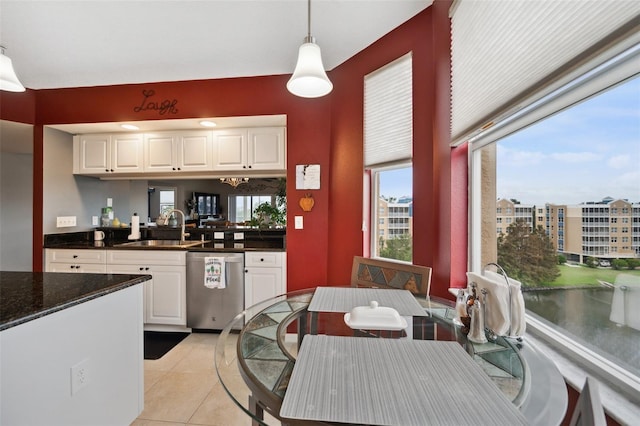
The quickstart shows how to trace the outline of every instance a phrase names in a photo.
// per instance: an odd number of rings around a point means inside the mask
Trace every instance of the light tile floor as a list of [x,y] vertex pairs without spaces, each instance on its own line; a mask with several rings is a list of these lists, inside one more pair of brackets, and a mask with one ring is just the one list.
[[[193,333],[158,360],[144,360],[145,401],[144,410],[131,426],[167,426],[190,425],[223,426],[252,425],[249,416],[236,406],[220,384],[214,367],[214,355],[218,334],[210,333]],[[265,422],[270,425],[274,424],[279,425],[273,418],[265,414]]]

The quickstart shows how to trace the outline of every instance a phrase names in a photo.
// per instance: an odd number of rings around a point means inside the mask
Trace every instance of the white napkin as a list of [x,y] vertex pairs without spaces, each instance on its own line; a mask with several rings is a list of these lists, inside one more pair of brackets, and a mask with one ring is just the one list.
[[225,263],[225,257],[205,257],[204,268],[204,283],[205,287],[213,289],[222,289],[226,288]]
[[480,275],[473,272],[467,272],[468,285],[474,281],[477,285],[477,291],[478,297],[482,297],[481,289],[486,289],[487,293],[485,305],[485,316],[484,320],[486,327],[490,329],[497,334],[502,336],[508,334],[509,324],[509,308],[508,304],[509,296],[507,283],[502,278],[502,282],[496,281],[486,276]]
[[[525,304],[521,288],[521,282],[512,278],[508,278],[511,294],[511,336],[524,336],[526,329]],[[503,280],[500,282],[505,282],[504,276],[493,271],[485,271],[485,275],[495,281]]]

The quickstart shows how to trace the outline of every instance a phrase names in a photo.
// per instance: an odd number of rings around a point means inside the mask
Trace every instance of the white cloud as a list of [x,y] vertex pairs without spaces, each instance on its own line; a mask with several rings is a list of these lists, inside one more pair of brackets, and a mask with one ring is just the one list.
[[610,158],[607,162],[608,166],[615,169],[621,169],[631,165],[630,157],[627,155],[618,155]]
[[522,151],[505,148],[499,146],[499,150],[498,152],[499,156],[498,161],[504,164],[507,164],[511,166],[516,166],[540,164],[545,158],[545,154],[540,152],[528,151]]
[[580,163],[594,161],[598,160],[600,157],[592,152],[566,152],[564,153],[554,153],[550,154],[550,158],[557,161],[569,163]]

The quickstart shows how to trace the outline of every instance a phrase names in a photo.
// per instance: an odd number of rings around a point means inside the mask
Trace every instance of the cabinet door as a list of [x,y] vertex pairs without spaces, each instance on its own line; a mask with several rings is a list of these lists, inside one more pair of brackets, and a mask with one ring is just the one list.
[[285,133],[284,128],[257,128],[248,130],[248,167],[253,170],[286,170],[285,137]]
[[184,267],[157,266],[152,266],[152,271],[153,281],[145,298],[147,302],[146,317],[146,322],[155,324],[178,325],[186,326],[186,273]]
[[196,131],[192,132],[184,132],[180,137],[178,148],[179,170],[186,171],[207,171],[212,169],[212,132],[208,131]]
[[251,306],[276,296],[282,293],[282,269],[277,267],[273,268],[267,268],[251,267],[245,269],[245,309]]
[[113,135],[111,143],[111,171],[115,173],[130,172],[142,172],[144,167],[143,156],[143,136],[140,134],[124,134],[122,135]]
[[102,174],[111,172],[111,137],[107,134],[94,134],[90,135],[82,135],[79,137],[78,156],[78,173],[83,174]]
[[160,133],[156,134],[145,134],[144,139],[144,171],[153,172],[168,172],[175,171],[177,167],[177,136],[171,133]]
[[235,171],[247,169],[247,160],[248,156],[247,149],[247,131],[244,129],[227,129],[213,132],[213,166],[214,170],[225,171]]

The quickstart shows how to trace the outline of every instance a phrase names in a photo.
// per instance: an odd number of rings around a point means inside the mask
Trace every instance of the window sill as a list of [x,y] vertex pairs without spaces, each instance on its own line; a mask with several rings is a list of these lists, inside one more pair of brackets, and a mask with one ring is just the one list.
[[554,362],[568,384],[580,392],[587,376],[595,377],[600,384],[601,401],[607,415],[621,424],[636,424],[640,418],[640,379],[621,369],[579,344],[567,338],[559,332],[527,314],[527,332],[526,339],[530,341],[542,352]]

